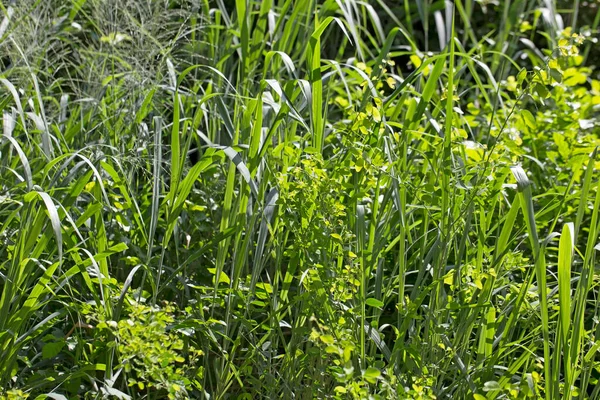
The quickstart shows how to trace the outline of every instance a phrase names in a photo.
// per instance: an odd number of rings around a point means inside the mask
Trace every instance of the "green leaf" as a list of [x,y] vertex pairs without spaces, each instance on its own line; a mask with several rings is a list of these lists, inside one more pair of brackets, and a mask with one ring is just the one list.
[[368,298],[365,303],[366,303],[366,305],[380,309],[382,309],[384,305],[385,304],[381,301],[374,298]]
[[[229,284],[230,282],[230,278],[222,271],[221,271],[218,283],[222,283]],[[212,274],[212,275],[216,275],[216,268],[208,268],[208,272]]]
[[559,302],[559,309],[560,319],[562,327],[561,331],[564,346],[566,346],[568,338],[570,325],[571,303],[571,267],[574,248],[574,240],[573,233],[574,227],[573,223],[568,223],[563,226],[559,244],[558,267]]
[[56,342],[50,342],[45,344],[42,348],[42,357],[43,359],[47,359],[52,358],[58,355],[65,345],[65,341],[58,341]]
[[550,71],[550,75],[556,82],[561,83],[562,81],[562,74],[559,70],[552,68],[550,68],[549,73]]
[[517,77],[517,81],[520,87],[522,84],[525,80],[527,76],[527,71],[524,67],[518,74]]
[[370,383],[376,383],[378,378],[382,375],[379,369],[372,367],[368,367],[364,372],[363,377]]
[[484,383],[484,387],[483,390],[486,391],[490,391],[501,390],[502,388],[502,386],[496,381],[488,381]]
[[535,118],[532,113],[528,110],[523,110],[522,109],[521,114],[525,123],[529,129],[533,131],[536,127],[536,123]]
[[572,67],[566,69],[563,74],[563,83],[568,86],[575,86],[584,84],[588,77],[577,68]]
[[330,345],[334,343],[335,341],[334,337],[332,335],[326,334],[328,335],[322,335],[320,336],[320,340],[324,343]]
[[546,86],[538,82],[536,82],[534,86],[534,89],[537,94],[543,99],[547,98],[550,95],[548,90],[547,90]]

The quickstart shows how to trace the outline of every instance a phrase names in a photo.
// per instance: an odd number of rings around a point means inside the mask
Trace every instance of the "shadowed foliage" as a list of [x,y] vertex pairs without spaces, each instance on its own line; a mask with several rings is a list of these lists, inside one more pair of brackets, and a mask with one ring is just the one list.
[[308,0],[28,0],[0,4],[0,107],[3,119],[0,152],[0,399],[257,399],[261,398],[402,399],[600,399],[597,250],[600,202],[598,167],[600,84],[597,68],[598,3],[589,1],[508,0],[404,1]]

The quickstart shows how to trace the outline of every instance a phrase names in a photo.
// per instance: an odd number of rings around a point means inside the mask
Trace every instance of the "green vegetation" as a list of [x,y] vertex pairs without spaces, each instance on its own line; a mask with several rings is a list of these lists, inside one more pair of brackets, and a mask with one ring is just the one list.
[[600,399],[600,334],[597,261],[600,200],[600,82],[597,40],[600,17],[598,1],[518,0],[370,0],[27,0],[0,4],[0,106],[3,118],[0,157],[0,399],[257,399],[261,398],[402,399]]

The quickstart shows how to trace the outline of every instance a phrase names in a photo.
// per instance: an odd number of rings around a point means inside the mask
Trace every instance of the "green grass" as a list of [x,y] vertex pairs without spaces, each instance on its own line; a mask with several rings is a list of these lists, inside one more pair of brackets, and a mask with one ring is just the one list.
[[590,4],[528,0],[383,2],[270,0],[140,1],[29,1],[0,6],[2,136],[0,153],[0,398],[241,399],[267,398],[522,399],[600,398],[599,379],[598,277],[596,269],[600,200],[598,166],[600,83],[594,44],[600,13]]

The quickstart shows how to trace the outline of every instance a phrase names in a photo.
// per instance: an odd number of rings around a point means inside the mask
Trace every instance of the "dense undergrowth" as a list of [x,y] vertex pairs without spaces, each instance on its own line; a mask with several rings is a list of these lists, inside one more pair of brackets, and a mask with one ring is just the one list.
[[298,1],[286,0],[29,0],[0,5],[0,106],[3,116],[0,155],[0,399],[318,398],[453,399],[600,398],[600,338],[597,261],[600,198],[597,147],[600,143],[600,79],[597,68],[598,2],[539,0]]

